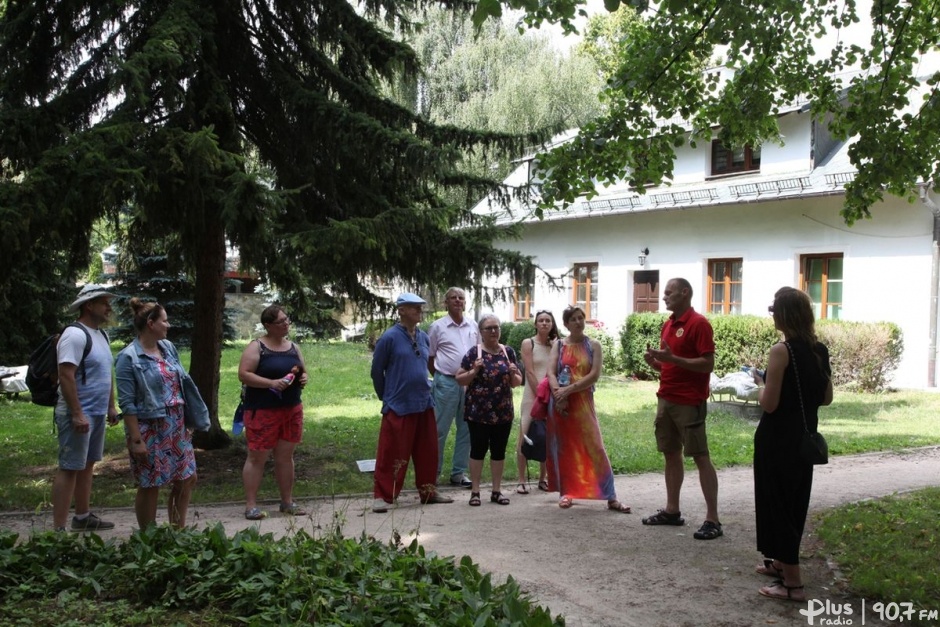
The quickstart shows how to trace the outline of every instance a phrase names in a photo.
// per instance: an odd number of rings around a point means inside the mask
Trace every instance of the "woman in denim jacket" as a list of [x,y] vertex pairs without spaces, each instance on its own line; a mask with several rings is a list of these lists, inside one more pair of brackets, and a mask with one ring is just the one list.
[[123,416],[131,467],[138,485],[135,501],[135,513],[141,529],[156,522],[160,487],[169,484],[168,512],[170,525],[179,528],[185,527],[188,507],[196,479],[196,466],[190,428],[204,430],[208,428],[208,411],[192,380],[181,364],[175,346],[165,339],[169,325],[165,309],[156,302],[145,302],[133,297],[130,302],[133,313],[133,323],[139,336],[118,355],[116,362],[118,400]]

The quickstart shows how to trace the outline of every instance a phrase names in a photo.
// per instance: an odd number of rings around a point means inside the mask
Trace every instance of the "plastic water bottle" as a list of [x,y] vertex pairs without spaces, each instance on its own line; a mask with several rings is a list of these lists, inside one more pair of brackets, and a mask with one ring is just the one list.
[[[281,380],[287,382],[288,386],[294,381],[295,375],[292,371],[285,376]],[[269,388],[269,392],[270,391],[280,398],[282,397],[282,392],[275,388]]]
[[569,366],[565,365],[560,373],[557,378],[558,384],[563,387],[569,385],[571,382],[571,370]]

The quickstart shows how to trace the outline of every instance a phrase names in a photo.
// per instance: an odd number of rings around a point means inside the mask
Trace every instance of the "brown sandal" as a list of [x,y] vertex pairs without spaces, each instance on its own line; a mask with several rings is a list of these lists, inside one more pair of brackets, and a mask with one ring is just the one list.
[[609,510],[621,513],[627,514],[631,513],[631,507],[625,505],[618,500],[614,499],[615,500],[608,501],[607,505]]
[[525,483],[519,483],[517,489],[516,488],[516,493],[520,494],[525,495],[529,494],[529,491]]
[[755,568],[755,572],[762,575],[774,577],[781,580],[783,576],[783,570],[774,566],[775,559],[764,559],[763,564],[759,565]]
[[[806,597],[803,585],[797,586],[788,586],[781,580],[775,580],[771,585],[762,587],[757,591],[763,596],[776,599],[799,602],[806,602]],[[796,594],[793,591],[801,591]]]

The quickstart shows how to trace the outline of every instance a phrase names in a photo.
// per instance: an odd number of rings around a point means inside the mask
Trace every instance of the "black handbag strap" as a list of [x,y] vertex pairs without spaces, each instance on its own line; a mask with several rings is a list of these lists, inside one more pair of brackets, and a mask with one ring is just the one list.
[[789,352],[791,365],[794,373],[798,392],[798,396],[800,404],[801,412],[803,418],[804,430],[809,433],[806,417],[802,394],[802,390],[794,352],[792,348],[788,342],[784,342]]

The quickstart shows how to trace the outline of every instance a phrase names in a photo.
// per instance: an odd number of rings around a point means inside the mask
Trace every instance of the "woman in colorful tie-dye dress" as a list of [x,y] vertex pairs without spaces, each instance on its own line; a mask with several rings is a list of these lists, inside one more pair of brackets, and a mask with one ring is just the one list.
[[[572,506],[575,498],[601,500],[606,500],[610,510],[622,513],[630,513],[630,508],[619,501],[615,490],[613,473],[603,443],[595,412],[593,395],[594,385],[601,374],[602,360],[602,349],[599,343],[585,335],[585,313],[580,307],[569,307],[563,312],[562,320],[569,333],[568,337],[554,343],[548,374],[553,396],[548,418],[547,433],[547,459],[549,490],[560,492],[559,507],[566,509]],[[565,385],[559,385],[559,376],[566,368],[570,371],[570,381]]]

